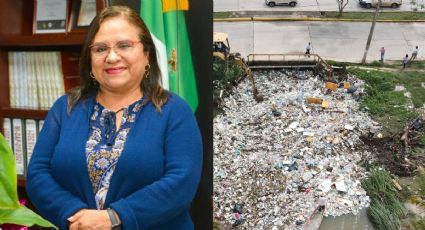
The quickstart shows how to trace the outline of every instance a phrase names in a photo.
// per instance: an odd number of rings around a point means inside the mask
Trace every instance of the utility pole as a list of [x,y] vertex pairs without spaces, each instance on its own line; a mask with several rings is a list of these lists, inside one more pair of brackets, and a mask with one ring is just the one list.
[[252,53],[255,54],[255,33],[254,28],[255,30],[254,23],[254,19],[255,18],[251,17],[252,25],[252,40],[253,38],[252,42],[253,46],[252,47],[252,51],[253,49]]
[[362,59],[362,64],[365,64],[367,55],[370,45],[374,30],[374,29],[378,15],[381,4],[381,0],[378,0],[378,5],[377,5],[375,13],[373,19],[372,24],[368,38],[366,46],[364,53],[364,55]]

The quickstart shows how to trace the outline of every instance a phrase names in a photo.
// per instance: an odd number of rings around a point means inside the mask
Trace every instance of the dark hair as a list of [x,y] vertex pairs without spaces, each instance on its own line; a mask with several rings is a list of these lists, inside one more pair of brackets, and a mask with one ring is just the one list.
[[159,112],[162,106],[168,100],[169,92],[162,88],[161,72],[158,63],[156,49],[150,33],[144,22],[136,12],[127,6],[111,6],[104,9],[95,17],[91,23],[86,36],[82,49],[79,62],[79,72],[81,83],[82,84],[69,92],[68,107],[68,112],[72,111],[73,106],[79,101],[87,98],[91,93],[99,88],[98,84],[94,79],[90,77],[91,67],[91,58],[90,47],[102,23],[107,19],[117,17],[122,17],[128,20],[133,25],[139,29],[139,38],[144,47],[143,52],[149,52],[148,59],[150,66],[150,73],[148,78],[143,78],[140,84],[140,88],[147,100],[145,102],[151,101]]

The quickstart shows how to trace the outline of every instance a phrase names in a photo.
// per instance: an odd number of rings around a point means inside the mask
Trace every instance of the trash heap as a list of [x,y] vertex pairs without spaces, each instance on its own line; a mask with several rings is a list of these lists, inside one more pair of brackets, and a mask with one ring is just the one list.
[[[360,100],[364,92],[364,82],[351,75],[345,81],[350,83],[350,88],[337,88],[333,91],[326,88],[322,77],[314,75],[312,71],[271,70],[254,72],[256,86],[264,98],[259,104],[253,99],[252,86],[248,79],[243,80],[223,102],[223,112],[214,118],[214,218],[227,228],[231,226],[246,229],[303,229],[321,200],[327,201],[324,215],[338,216],[349,213],[355,213],[369,205],[369,199],[359,182],[365,175],[365,169],[359,166],[359,162],[367,160],[371,153],[365,150],[360,150],[356,147],[362,144],[359,136],[368,135],[378,135],[379,125],[369,118],[360,106]],[[315,103],[315,100],[323,103]]]

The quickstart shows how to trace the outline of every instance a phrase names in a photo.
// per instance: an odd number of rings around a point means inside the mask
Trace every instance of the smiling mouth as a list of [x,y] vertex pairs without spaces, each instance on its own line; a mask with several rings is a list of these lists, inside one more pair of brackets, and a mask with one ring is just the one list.
[[120,68],[111,68],[105,69],[105,72],[109,74],[117,74],[122,72],[127,68],[122,67]]

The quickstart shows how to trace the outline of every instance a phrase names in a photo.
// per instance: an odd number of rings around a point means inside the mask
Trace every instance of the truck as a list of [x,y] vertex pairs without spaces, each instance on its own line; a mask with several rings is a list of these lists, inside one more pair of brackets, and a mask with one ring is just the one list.
[[[381,0],[381,7],[388,7],[395,8],[399,7],[402,3],[402,0]],[[359,0],[359,4],[363,7],[368,8],[377,7],[379,2],[378,0]]]
[[251,71],[246,64],[244,59],[241,57],[240,53],[231,53],[230,50],[230,46],[228,36],[228,34],[220,32],[214,32],[213,35],[213,57],[219,59],[224,60],[224,61],[233,63],[241,67],[244,71],[246,75],[250,75]]

